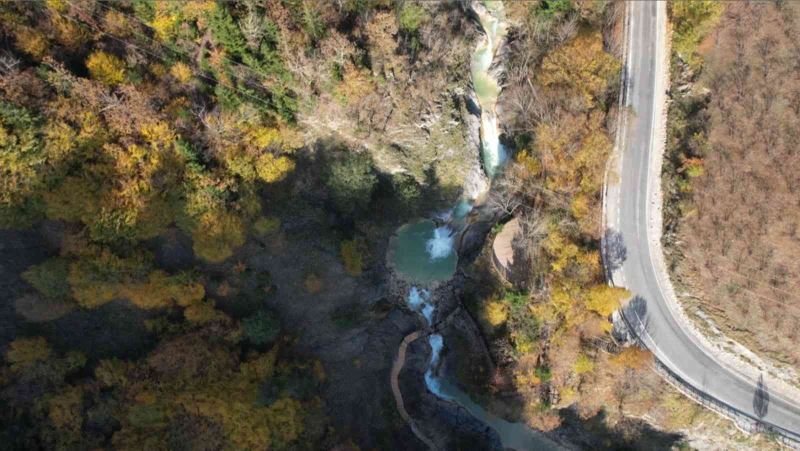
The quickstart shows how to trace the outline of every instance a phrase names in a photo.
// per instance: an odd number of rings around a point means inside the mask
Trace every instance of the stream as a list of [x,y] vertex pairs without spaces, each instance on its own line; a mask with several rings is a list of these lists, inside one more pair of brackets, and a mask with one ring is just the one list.
[[[395,268],[401,276],[415,284],[411,288],[407,297],[409,307],[423,316],[428,327],[432,326],[436,306],[427,287],[433,282],[449,280],[457,267],[458,257],[454,245],[455,239],[467,224],[467,216],[488,190],[488,183],[471,184],[485,187],[482,192],[469,192],[449,211],[437,215],[433,218],[403,225],[398,230],[391,255]],[[500,142],[496,107],[501,88],[498,80],[502,69],[498,64],[493,69],[493,62],[507,33],[502,0],[474,0],[470,6],[477,16],[484,34],[480,40],[472,57],[470,67],[472,84],[480,109],[481,162],[485,176],[490,181],[501,171],[508,158],[506,150]],[[504,447],[521,451],[534,449],[541,450],[560,449],[557,445],[541,433],[528,427],[523,423],[512,423],[489,413],[453,384],[438,375],[441,352],[445,344],[442,335],[434,333],[427,336],[432,355],[424,376],[427,389],[439,398],[459,404],[477,418],[495,430],[499,435]]]

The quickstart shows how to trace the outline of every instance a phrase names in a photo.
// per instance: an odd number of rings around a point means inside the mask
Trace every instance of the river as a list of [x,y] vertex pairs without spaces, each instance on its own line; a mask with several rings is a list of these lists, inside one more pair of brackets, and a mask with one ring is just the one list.
[[[427,287],[433,282],[447,280],[452,277],[457,265],[457,252],[454,248],[454,239],[465,225],[467,216],[486,192],[468,193],[449,211],[439,214],[432,220],[424,220],[404,225],[398,230],[391,255],[395,269],[407,280],[415,284],[411,288],[407,297],[408,305],[424,317],[428,326],[432,326],[436,306]],[[507,152],[500,141],[496,107],[501,88],[499,82],[502,66],[494,63],[506,36],[507,29],[502,2],[489,0],[480,1],[474,0],[470,6],[477,16],[483,32],[471,60],[471,81],[480,109],[481,162],[486,177],[491,181],[502,169],[508,158]],[[453,384],[438,375],[441,351],[445,345],[442,335],[434,333],[427,336],[432,355],[424,376],[426,385],[429,391],[442,399],[457,403],[497,432],[505,448],[520,450],[541,450],[560,449],[557,445],[543,434],[520,423],[512,423],[489,413]]]

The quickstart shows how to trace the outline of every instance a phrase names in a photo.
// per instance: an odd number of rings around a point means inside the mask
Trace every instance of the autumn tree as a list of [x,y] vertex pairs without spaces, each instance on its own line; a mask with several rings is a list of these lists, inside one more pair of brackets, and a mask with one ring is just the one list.
[[0,181],[0,224],[11,225],[22,224],[34,214],[34,199],[31,198],[43,184],[42,171],[48,160],[42,144],[41,119],[28,110],[0,100],[0,164],[3,177]]
[[694,69],[699,68],[700,61],[695,53],[702,38],[707,34],[720,18],[723,10],[723,4],[717,1],[709,0],[692,0],[683,2],[678,2],[669,5],[668,11],[675,26],[673,40],[674,51],[688,62]]
[[93,78],[107,85],[116,85],[122,83],[125,78],[125,65],[123,61],[111,54],[101,51],[97,51],[90,54],[86,61],[86,66]]
[[579,34],[568,43],[545,57],[542,63],[542,70],[539,76],[543,86],[550,88],[563,88],[581,95],[586,107],[590,107],[602,101],[608,87],[619,74],[621,63],[603,50],[602,37],[599,32],[584,32]]
[[50,356],[52,351],[45,339],[41,337],[34,337],[32,338],[20,338],[11,342],[8,349],[5,354],[6,360],[11,366],[12,370],[20,371],[38,362],[47,360]]

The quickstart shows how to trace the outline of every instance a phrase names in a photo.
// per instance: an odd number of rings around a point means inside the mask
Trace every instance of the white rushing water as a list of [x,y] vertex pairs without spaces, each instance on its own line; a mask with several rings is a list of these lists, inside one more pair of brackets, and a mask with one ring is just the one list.
[[484,34],[483,40],[479,44],[472,58],[471,67],[472,82],[474,90],[481,108],[481,150],[484,169],[489,179],[493,178],[506,161],[507,157],[505,148],[500,142],[496,106],[501,87],[499,83],[500,69],[492,70],[492,63],[506,34],[506,26],[503,20],[503,6],[501,2],[488,1],[483,3],[473,2],[473,8],[478,15]]
[[416,286],[412,286],[408,296],[407,301],[410,307],[414,310],[419,310],[428,299],[430,295],[428,291],[424,289],[419,290]]
[[446,258],[453,252],[454,232],[449,226],[440,226],[435,229],[433,237],[427,241],[426,248],[431,260]]
[[424,289],[420,289],[415,286],[412,286],[407,297],[407,302],[412,310],[420,312],[425,319],[429,326],[432,325],[433,315],[435,311],[435,307],[431,303],[431,296],[429,291]]
[[441,335],[437,334],[433,334],[429,336],[429,344],[431,348],[431,357],[430,362],[424,376],[425,382],[427,387],[430,392],[443,399],[450,399],[441,391],[442,381],[435,375],[439,362],[440,354],[443,347],[443,339]]
[[499,130],[497,124],[497,117],[493,114],[483,114],[481,117],[481,129],[483,134],[482,145],[482,153],[484,166],[488,176],[492,178],[496,175],[498,170],[504,165],[507,159],[507,153],[499,138]]
[[435,307],[431,304],[427,304],[422,308],[421,312],[423,316],[426,320],[428,324],[428,325],[432,325],[433,319],[433,315],[435,311]]

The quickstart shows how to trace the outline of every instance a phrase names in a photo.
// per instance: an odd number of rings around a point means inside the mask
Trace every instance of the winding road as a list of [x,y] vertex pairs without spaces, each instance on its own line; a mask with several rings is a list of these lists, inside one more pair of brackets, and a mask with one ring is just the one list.
[[714,409],[735,418],[738,424],[751,427],[755,425],[775,432],[800,444],[800,407],[776,392],[770,393],[769,383],[721,362],[712,350],[686,323],[671,287],[660,243],[661,227],[661,209],[660,176],[664,142],[665,106],[668,71],[666,2],[632,1],[627,3],[626,58],[623,80],[622,111],[614,157],[610,160],[604,199],[604,259],[611,284],[629,289],[634,294],[630,304],[623,313],[625,321],[671,375],[670,379]]

